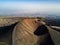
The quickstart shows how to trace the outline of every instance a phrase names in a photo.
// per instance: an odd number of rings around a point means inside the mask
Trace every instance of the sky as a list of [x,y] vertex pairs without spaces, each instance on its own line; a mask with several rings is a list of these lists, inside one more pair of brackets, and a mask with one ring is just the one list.
[[0,0],[0,15],[14,15],[27,14],[36,14],[34,13],[38,14],[36,13],[40,14],[38,13],[43,14],[48,14],[46,15],[51,14],[56,14],[54,15],[60,14],[60,0]]

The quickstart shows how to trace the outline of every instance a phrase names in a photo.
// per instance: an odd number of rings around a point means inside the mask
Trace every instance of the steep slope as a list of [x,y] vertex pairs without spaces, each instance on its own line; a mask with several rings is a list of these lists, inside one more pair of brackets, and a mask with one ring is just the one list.
[[39,25],[35,24],[35,19],[23,19],[15,28],[15,29],[13,33],[13,42],[14,44],[12,45],[36,45],[36,43],[38,39],[38,37],[34,35],[33,31],[34,33],[34,31],[38,26]]
[[[13,39],[12,42],[13,40],[13,45],[39,45],[39,44],[43,39],[44,41],[44,39],[48,34],[40,36],[38,36],[34,35],[34,32],[38,26],[36,22],[35,24],[36,19],[25,19],[21,20],[19,24],[17,24],[13,32],[12,39]],[[49,27],[47,27],[51,36],[53,40],[56,45],[60,45],[60,43],[57,43],[60,41],[58,39],[60,39],[59,37],[57,40],[57,37],[55,37],[59,35],[60,35],[60,33],[57,32],[58,35],[55,34],[57,33],[54,31]],[[55,35],[53,35],[54,33]],[[54,39],[55,39],[55,40],[54,41]]]

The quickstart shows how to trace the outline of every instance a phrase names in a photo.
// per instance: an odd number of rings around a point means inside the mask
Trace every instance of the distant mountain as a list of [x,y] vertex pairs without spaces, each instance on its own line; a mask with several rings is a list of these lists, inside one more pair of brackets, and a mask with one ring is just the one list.
[[47,26],[48,25],[59,26],[60,26],[60,16],[54,15],[45,17],[46,19]]

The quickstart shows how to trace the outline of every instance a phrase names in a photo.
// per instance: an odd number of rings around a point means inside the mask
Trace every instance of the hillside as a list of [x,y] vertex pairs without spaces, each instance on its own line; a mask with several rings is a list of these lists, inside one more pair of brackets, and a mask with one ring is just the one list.
[[[38,45],[40,41],[41,42],[44,38],[44,35],[37,37],[39,36],[34,35],[34,32],[38,26],[36,22],[35,24],[36,18],[24,18],[18,17],[20,18],[16,17],[13,17],[15,18],[11,17],[10,18],[9,17],[5,18],[0,18],[0,27],[7,26],[13,24],[18,21],[20,22],[15,26],[13,30],[9,30],[8,32],[1,36],[0,34],[0,43],[1,41],[0,45],[2,43],[8,45],[13,45],[11,44],[16,45]],[[56,45],[60,45],[60,33],[56,31],[55,30],[50,28],[51,27],[47,27],[51,36],[53,40]],[[53,22],[54,22],[54,21],[53,20]],[[1,32],[0,31],[0,33],[1,33]],[[3,33],[4,33],[4,32],[3,31]]]

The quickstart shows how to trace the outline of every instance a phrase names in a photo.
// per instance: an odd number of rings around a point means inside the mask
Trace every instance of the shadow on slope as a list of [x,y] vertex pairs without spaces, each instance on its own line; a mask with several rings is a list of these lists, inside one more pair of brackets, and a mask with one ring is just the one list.
[[8,44],[8,45],[12,45],[12,32],[14,28],[18,22],[15,23],[7,26],[0,27],[0,42],[3,42],[4,44],[4,42]]

